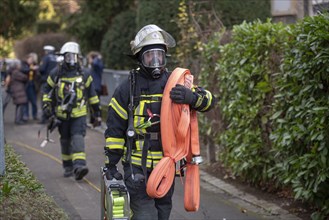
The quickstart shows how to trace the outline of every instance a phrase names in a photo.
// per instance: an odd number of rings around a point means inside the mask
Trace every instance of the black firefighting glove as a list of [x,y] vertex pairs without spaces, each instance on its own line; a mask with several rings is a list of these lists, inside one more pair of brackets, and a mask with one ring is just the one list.
[[170,92],[170,97],[173,101],[174,102],[180,104],[187,104],[191,105],[195,102],[197,98],[195,94],[192,91],[192,90],[182,85],[178,84],[176,84],[176,86],[172,88],[172,89]]
[[48,119],[53,115],[53,112],[51,104],[52,103],[46,102],[43,104],[42,111],[43,109],[43,114],[47,120]]
[[105,168],[105,173],[106,177],[108,180],[112,180],[114,178],[117,180],[122,180],[123,178],[122,174],[119,172],[116,165],[107,165]]

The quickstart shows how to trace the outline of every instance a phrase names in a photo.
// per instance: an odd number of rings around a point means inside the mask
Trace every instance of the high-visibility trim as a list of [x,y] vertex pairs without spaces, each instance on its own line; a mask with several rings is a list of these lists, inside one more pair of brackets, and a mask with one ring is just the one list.
[[138,151],[142,151],[144,144],[144,140],[136,140],[135,142],[136,146],[136,150]]
[[[142,161],[141,157],[138,157],[133,154],[131,157],[131,160],[132,164],[139,166],[142,166],[141,159]],[[156,164],[158,164],[160,160],[156,160],[148,159],[146,161],[146,167],[149,168],[154,168]]]
[[97,95],[96,96],[90,97],[88,101],[89,101],[90,104],[95,104],[99,103],[99,99]]
[[110,162],[108,157],[106,155],[105,158],[105,164],[109,164],[109,162]]
[[65,84],[64,83],[60,83],[60,87],[58,91],[58,97],[61,97],[59,98],[64,99],[64,92],[63,94]]
[[109,106],[113,108],[116,113],[122,118],[125,120],[129,119],[128,118],[128,115],[126,110],[120,106],[116,99],[114,98],[112,98],[110,103]]
[[78,152],[80,153],[74,153],[72,154],[72,158],[73,162],[75,160],[81,159],[79,160],[86,160],[86,153],[82,152]]
[[123,150],[124,148],[125,140],[123,138],[119,138],[110,137],[106,138],[106,147],[109,149],[119,149]]
[[149,150],[148,155],[150,155],[152,159],[159,159],[160,160],[163,156],[163,152],[161,151],[150,151]]
[[156,102],[161,102],[157,99],[154,100],[151,98],[155,97],[162,98],[163,96],[163,94],[159,94],[145,95],[144,94],[140,96],[143,101],[148,101],[149,103]]
[[[69,77],[61,77],[60,80],[61,81],[69,83],[80,81],[82,82],[83,81],[83,77],[80,75],[81,76]],[[77,80],[78,79],[80,80]]]
[[51,88],[55,87],[55,84],[51,77],[50,76],[47,78],[47,83],[51,86],[49,87],[53,87]]
[[76,94],[77,96],[77,100],[79,100],[83,98],[83,91],[79,88],[77,88]]
[[[81,117],[87,115],[87,106],[85,105],[80,108],[80,106],[72,109],[72,111],[70,115],[70,117],[74,118]],[[61,107],[62,106],[57,106],[56,116],[60,117],[61,118],[65,118],[63,119],[67,118],[67,113],[64,113]]]
[[198,94],[197,93],[198,98],[196,104],[195,103],[195,108],[196,108],[200,107],[204,99],[204,97]]
[[93,80],[91,76],[89,76],[85,84],[86,88],[88,88],[92,82]]
[[[134,127],[135,127],[137,131],[137,133],[141,134],[146,133],[146,128],[139,128],[137,129],[136,127],[139,125],[144,123],[146,119],[145,117],[135,116],[134,119]],[[143,115],[143,111],[145,106],[145,102],[140,102],[140,103],[135,110],[135,115]]]
[[70,155],[62,154],[61,157],[62,155],[62,160],[65,161],[69,161],[73,159],[72,155]]
[[[154,160],[160,160],[163,156],[163,155],[162,151],[148,151],[147,154],[147,159]],[[142,158],[142,151],[136,151],[132,153],[132,155]]]
[[51,102],[52,100],[52,99],[48,97],[48,94],[44,94],[42,100],[44,102]]
[[212,96],[210,92],[206,90],[206,96],[208,100],[207,105],[202,109],[200,110],[203,111],[207,110],[210,106],[212,102]]

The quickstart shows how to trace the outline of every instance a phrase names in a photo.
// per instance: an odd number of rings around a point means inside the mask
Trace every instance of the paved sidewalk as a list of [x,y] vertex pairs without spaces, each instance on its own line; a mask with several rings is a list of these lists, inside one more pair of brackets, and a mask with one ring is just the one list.
[[[256,197],[252,195],[240,190],[233,185],[229,184],[222,180],[213,176],[202,170],[200,170],[200,179],[202,187],[211,192],[216,192],[220,191],[229,194],[233,199],[229,202],[232,202],[242,207],[245,207],[257,213],[261,212],[260,214],[267,217],[265,219],[271,219],[276,220],[280,219],[285,220],[300,220],[300,218],[290,213],[276,204],[267,201]],[[101,127],[92,128],[103,134],[106,128],[105,122]]]

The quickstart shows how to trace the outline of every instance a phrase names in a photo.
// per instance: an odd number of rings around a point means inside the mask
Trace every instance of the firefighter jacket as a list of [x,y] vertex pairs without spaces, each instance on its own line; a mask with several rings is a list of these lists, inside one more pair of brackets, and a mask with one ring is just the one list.
[[64,120],[71,118],[75,118],[80,117],[87,115],[87,103],[93,108],[94,112],[96,112],[100,115],[99,99],[96,93],[92,83],[92,79],[91,74],[86,71],[81,70],[80,68],[71,70],[69,69],[65,69],[63,65],[52,70],[49,76],[48,76],[46,85],[44,89],[43,102],[46,103],[51,103],[51,105],[57,118]]
[[[160,129],[160,119],[161,103],[164,89],[169,76],[168,72],[162,73],[159,79],[148,78],[138,69],[135,77],[134,108],[134,114],[133,121],[136,134],[134,138],[131,154],[131,164],[143,167],[142,160],[146,161],[146,168],[153,169],[163,156]],[[117,165],[121,157],[124,163],[126,163],[127,141],[126,133],[128,125],[128,115],[129,111],[128,107],[130,100],[130,80],[126,78],[116,89],[109,104],[107,123],[107,130],[105,131],[106,145],[105,150],[107,157],[106,166]],[[214,104],[214,97],[210,92],[200,87],[195,87],[191,90],[194,91],[197,97],[195,104],[190,107],[200,112],[208,111]],[[143,158],[145,150],[147,153],[147,158]]]

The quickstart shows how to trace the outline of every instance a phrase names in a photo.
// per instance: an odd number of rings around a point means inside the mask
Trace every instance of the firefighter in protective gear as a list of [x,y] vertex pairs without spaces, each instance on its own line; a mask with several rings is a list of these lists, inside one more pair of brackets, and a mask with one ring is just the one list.
[[47,79],[47,83],[44,89],[43,101],[44,103],[43,107],[44,113],[48,118],[54,114],[61,122],[58,127],[58,130],[60,134],[60,140],[64,173],[64,177],[68,177],[74,174],[76,180],[80,180],[89,172],[86,163],[85,145],[84,138],[86,131],[86,126],[87,104],[89,104],[93,110],[95,117],[100,122],[101,120],[100,103],[92,83],[92,78],[90,74],[82,69],[79,63],[80,49],[78,44],[74,42],[67,42],[62,47],[60,51],[60,55],[63,56],[63,61],[57,68],[53,69]]
[[[132,57],[137,61],[138,68],[134,70],[135,76],[135,80],[125,80],[116,89],[109,104],[107,123],[107,128],[105,132],[106,144],[105,148],[106,160],[105,164],[110,176],[114,176],[118,171],[116,165],[121,159],[124,171],[124,179],[130,195],[130,204],[133,214],[132,219],[141,219],[145,220],[162,219],[169,219],[172,206],[173,185],[169,191],[163,198],[155,199],[151,199],[146,192],[146,184],[147,178],[163,156],[160,129],[160,118],[161,102],[164,89],[170,74],[166,68],[166,62],[168,47],[175,47],[175,40],[170,34],[155,25],[147,25],[140,30],[131,44]],[[170,96],[173,101],[179,103],[189,104],[191,108],[201,112],[211,110],[216,100],[210,92],[200,87],[194,86],[192,90],[178,85],[172,89]],[[136,135],[134,135],[132,145],[131,157],[127,159],[129,132],[126,132],[129,125],[128,121],[132,97],[134,97],[133,110],[133,124]],[[131,83],[135,84],[133,94],[130,94]]]

